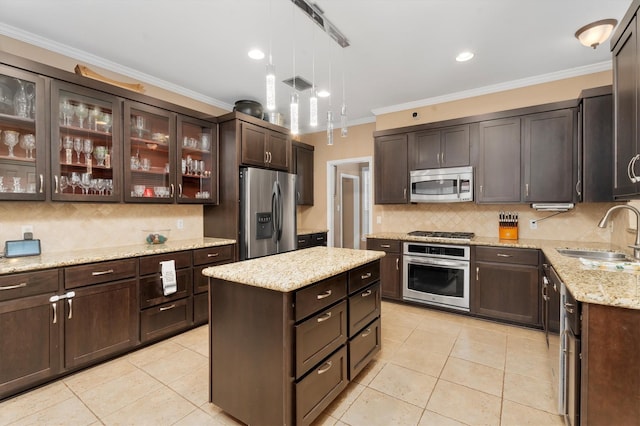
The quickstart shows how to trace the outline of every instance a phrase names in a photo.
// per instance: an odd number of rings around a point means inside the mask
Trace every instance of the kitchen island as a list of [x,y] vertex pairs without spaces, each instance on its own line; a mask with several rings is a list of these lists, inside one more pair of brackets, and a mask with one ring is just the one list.
[[381,348],[379,262],[384,252],[321,247],[307,249],[204,269],[203,274],[209,277],[210,329],[210,401],[247,425],[309,424],[335,399]]

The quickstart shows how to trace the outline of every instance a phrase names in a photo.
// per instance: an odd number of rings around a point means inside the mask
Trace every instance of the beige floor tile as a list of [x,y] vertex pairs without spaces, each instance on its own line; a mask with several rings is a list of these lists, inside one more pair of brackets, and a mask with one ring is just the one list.
[[464,325],[455,322],[448,318],[444,319],[434,319],[426,321],[421,322],[417,327],[418,330],[422,330],[427,331],[457,336]]
[[445,380],[493,395],[502,397],[504,371],[499,369],[453,357],[449,357],[440,377]]
[[217,424],[229,426],[244,426],[244,424],[238,420],[227,414],[214,404],[207,402],[199,407],[202,411],[214,419],[217,423]]
[[439,376],[447,360],[447,355],[445,354],[434,352],[430,352],[427,350],[418,350],[412,346],[401,346],[394,354],[389,361],[395,364],[435,377]]
[[338,419],[323,413],[310,424],[313,426],[335,426],[338,421]]
[[427,350],[444,354],[449,355],[456,340],[456,336],[451,334],[415,329],[405,341],[403,345],[406,346],[413,346],[417,350]]
[[74,393],[81,393],[112,380],[115,378],[129,374],[137,370],[135,366],[128,362],[126,357],[123,357],[74,374],[63,379],[63,381]]
[[74,395],[62,382],[58,381],[53,383],[32,391],[0,403],[0,425],[4,425],[18,420],[27,416],[60,404],[66,400],[74,398]]
[[390,363],[389,362],[368,386],[381,392],[417,406],[423,408],[425,407],[437,380],[435,377],[424,374]]
[[98,420],[94,414],[79,400],[74,397],[23,418],[12,424],[16,426],[27,425],[62,425],[67,426],[80,425],[84,426],[92,424]]
[[503,404],[501,422],[501,426],[564,426],[564,422],[561,416],[536,409],[510,401],[504,400]]
[[469,361],[478,363],[499,369],[505,369],[506,350],[502,345],[498,346],[477,342],[473,340],[460,339],[459,336],[451,352],[451,356]]
[[381,349],[374,357],[374,359],[382,361],[386,361],[390,360],[398,349],[402,346],[402,342],[396,340],[392,340],[384,338],[381,339],[382,343]]
[[174,423],[185,417],[194,410],[195,406],[167,387],[163,386],[150,393],[143,398],[137,400],[117,411],[102,419],[105,425],[119,425],[123,424],[136,425],[169,425]]
[[465,424],[444,416],[428,410],[425,410],[418,426],[465,426]]
[[374,358],[353,380],[353,381],[362,385],[367,386],[371,382],[387,363],[386,361],[377,359]]
[[208,349],[203,355],[208,356],[209,329],[208,325],[204,325],[197,328],[173,337],[170,341],[195,351],[202,352],[203,347]]
[[409,337],[415,328],[416,327],[409,327],[388,321],[383,318],[381,332],[381,337],[385,339],[396,341],[402,343]]
[[339,420],[349,425],[385,426],[394,425],[417,425],[420,419],[423,410],[413,405],[397,399],[372,389],[367,388],[363,391]]
[[176,379],[176,380],[168,383],[168,386],[198,407],[209,401],[209,371],[208,366],[200,368],[193,372]]
[[460,332],[458,334],[458,340],[469,341],[492,345],[496,347],[501,347],[506,349],[507,333],[505,332],[481,328],[474,326],[466,326],[461,328]]
[[178,426],[220,426],[224,424],[219,422],[218,421],[203,411],[199,409],[194,409],[193,411],[178,421],[173,425]]
[[475,328],[479,328],[492,331],[504,333],[508,333],[510,329],[514,327],[514,326],[507,324],[500,323],[489,320],[482,319],[478,318],[474,318],[474,321],[470,325]]
[[134,401],[138,400],[157,390],[163,386],[161,383],[141,370],[136,369],[135,371],[107,382],[81,393],[78,393],[78,397],[101,419],[110,414],[130,404]]
[[524,327],[512,326],[507,329],[507,333],[510,335],[527,338],[535,340],[545,341],[545,337],[543,331],[539,329],[533,329]]
[[511,351],[506,354],[505,372],[515,373],[539,379],[540,378],[548,381],[552,381],[551,374],[551,368],[550,361],[548,356],[539,356],[534,354],[523,352],[515,352]]
[[551,413],[555,413],[557,407],[554,400],[554,395],[551,382],[517,374],[506,372],[504,383],[504,399],[519,403],[530,407]]
[[141,368],[157,379],[166,384],[208,365],[208,358],[189,349],[184,349],[175,353],[142,366]]
[[547,345],[545,339],[532,339],[516,335],[508,334],[507,339],[507,352],[520,353],[524,353],[537,356],[546,357],[548,353]]
[[343,392],[323,411],[323,414],[329,415],[338,419],[342,416],[366,387],[352,381]]
[[436,385],[426,409],[458,421],[472,425],[500,425],[501,398],[440,379]]
[[181,351],[184,347],[171,341],[163,341],[139,350],[127,355],[125,359],[137,367],[141,367],[150,363],[169,356]]
[[382,316],[383,320],[382,321],[383,325],[387,324],[414,329],[422,322],[425,320],[422,316],[412,313],[397,312],[393,312],[385,316]]

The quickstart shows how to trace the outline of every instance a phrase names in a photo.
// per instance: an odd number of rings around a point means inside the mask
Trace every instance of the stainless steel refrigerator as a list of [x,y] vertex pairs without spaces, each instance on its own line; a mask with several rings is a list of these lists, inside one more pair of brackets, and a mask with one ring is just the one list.
[[297,249],[296,216],[296,175],[283,172],[247,167],[242,167],[240,173],[240,260],[244,260],[293,250]]

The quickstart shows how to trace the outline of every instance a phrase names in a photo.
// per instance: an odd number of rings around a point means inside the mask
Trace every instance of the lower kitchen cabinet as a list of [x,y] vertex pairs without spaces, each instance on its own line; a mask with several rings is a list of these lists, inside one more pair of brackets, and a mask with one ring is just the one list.
[[322,233],[302,234],[297,235],[297,249],[301,249],[319,246],[327,246],[327,232],[320,232]]
[[209,267],[229,263],[234,261],[235,247],[234,245],[221,246],[198,249],[193,251],[193,321],[194,325],[201,325],[207,323],[209,317],[208,306],[208,278],[202,274],[202,270]]
[[497,247],[476,247],[475,266],[474,274],[475,278],[472,294],[472,313],[477,315],[536,327],[540,326],[539,297],[540,268],[539,263],[539,251],[531,249],[501,248]]
[[380,277],[382,298],[400,300],[402,299],[402,242],[398,240],[376,239],[367,238],[367,250],[374,250],[383,251],[387,254],[380,261]]

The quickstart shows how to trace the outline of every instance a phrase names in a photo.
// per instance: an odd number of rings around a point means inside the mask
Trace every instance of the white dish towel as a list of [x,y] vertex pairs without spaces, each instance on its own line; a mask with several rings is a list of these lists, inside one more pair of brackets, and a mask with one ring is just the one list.
[[163,292],[165,296],[175,293],[177,290],[177,283],[175,267],[175,261],[173,260],[166,261],[160,262],[161,266],[161,277],[163,288]]

